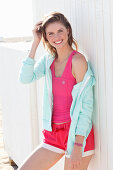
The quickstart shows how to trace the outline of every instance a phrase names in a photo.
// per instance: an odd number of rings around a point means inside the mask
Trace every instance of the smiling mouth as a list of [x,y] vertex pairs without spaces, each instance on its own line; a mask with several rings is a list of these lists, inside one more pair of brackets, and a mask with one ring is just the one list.
[[62,39],[61,41],[54,42],[56,45],[57,43],[57,45],[62,43],[63,41]]

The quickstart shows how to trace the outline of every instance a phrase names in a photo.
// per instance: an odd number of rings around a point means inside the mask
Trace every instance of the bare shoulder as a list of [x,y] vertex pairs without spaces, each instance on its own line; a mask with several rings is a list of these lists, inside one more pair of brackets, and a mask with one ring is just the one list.
[[72,73],[75,78],[77,82],[77,83],[82,81],[87,70],[88,66],[87,62],[84,55],[80,53],[78,53],[74,55],[72,61]]

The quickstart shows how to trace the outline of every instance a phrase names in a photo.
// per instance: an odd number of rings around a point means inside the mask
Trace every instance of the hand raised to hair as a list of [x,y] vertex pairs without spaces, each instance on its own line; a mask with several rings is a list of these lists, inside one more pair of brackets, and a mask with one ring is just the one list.
[[37,23],[36,24],[33,29],[32,31],[34,39],[34,41],[38,42],[38,44],[41,40],[42,36],[41,28],[42,24],[42,21],[41,21]]

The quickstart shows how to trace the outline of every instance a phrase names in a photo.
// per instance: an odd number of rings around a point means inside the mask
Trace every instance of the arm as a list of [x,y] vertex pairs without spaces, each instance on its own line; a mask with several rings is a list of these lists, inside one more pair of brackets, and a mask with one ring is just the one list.
[[[90,108],[91,107],[92,107],[92,101],[93,97],[92,94],[92,90],[90,90],[86,93],[88,96],[89,97],[85,96],[84,99],[82,106],[83,109],[81,110],[85,111],[85,110],[89,111],[85,116],[85,113],[84,112],[80,113],[80,114],[77,126],[76,133],[75,132],[76,138],[76,142],[77,142],[83,143],[83,140],[86,133],[85,133],[89,123],[90,123],[91,119],[91,115],[92,111]],[[73,61],[72,65],[73,67],[73,72],[75,76],[75,78],[77,82],[77,83],[82,81],[86,72],[88,67],[87,62],[85,58],[82,54],[78,53],[80,54],[75,55]],[[89,116],[86,116],[87,114]],[[89,109],[88,108],[89,105]]]
[[[87,70],[87,66],[88,68],[87,62],[85,58],[82,54],[78,53],[80,54],[75,55],[72,60],[72,71],[75,78],[77,82],[78,83],[82,81]],[[73,166],[78,168],[82,159],[82,147],[75,145],[74,145],[71,156],[71,167],[73,167]],[[80,133],[75,133],[76,138],[75,138],[77,143],[79,143],[83,144],[84,139],[84,135]],[[79,129],[78,125],[77,124],[77,129]]]
[[77,125],[77,128],[75,134],[76,135],[86,136],[87,132],[88,128],[89,129],[92,122],[93,105],[93,86],[92,86],[86,90],[84,94],[82,105],[82,108],[80,113],[79,118]]
[[34,67],[35,61],[34,59],[37,48],[41,40],[42,36],[42,31],[41,33],[40,29],[42,25],[42,21],[41,21],[37,23],[36,23],[32,31],[33,33],[33,40],[34,38],[30,52],[27,58],[24,60],[19,73],[19,81],[22,83],[30,83],[36,80],[37,79],[38,79],[45,75],[45,59],[44,57],[39,60],[35,66],[35,69]]
[[30,83],[34,81],[39,79],[40,78],[45,75],[45,56],[41,57],[37,62],[35,65],[36,60],[35,62],[34,58],[36,51],[37,48],[39,43],[33,42],[29,55],[25,59],[23,62],[19,72],[19,81],[22,83]]

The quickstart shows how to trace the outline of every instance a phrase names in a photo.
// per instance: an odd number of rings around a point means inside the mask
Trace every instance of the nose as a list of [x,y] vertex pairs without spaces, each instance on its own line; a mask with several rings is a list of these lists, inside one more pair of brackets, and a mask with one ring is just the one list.
[[54,38],[59,38],[59,34],[57,32],[55,35],[54,33]]

